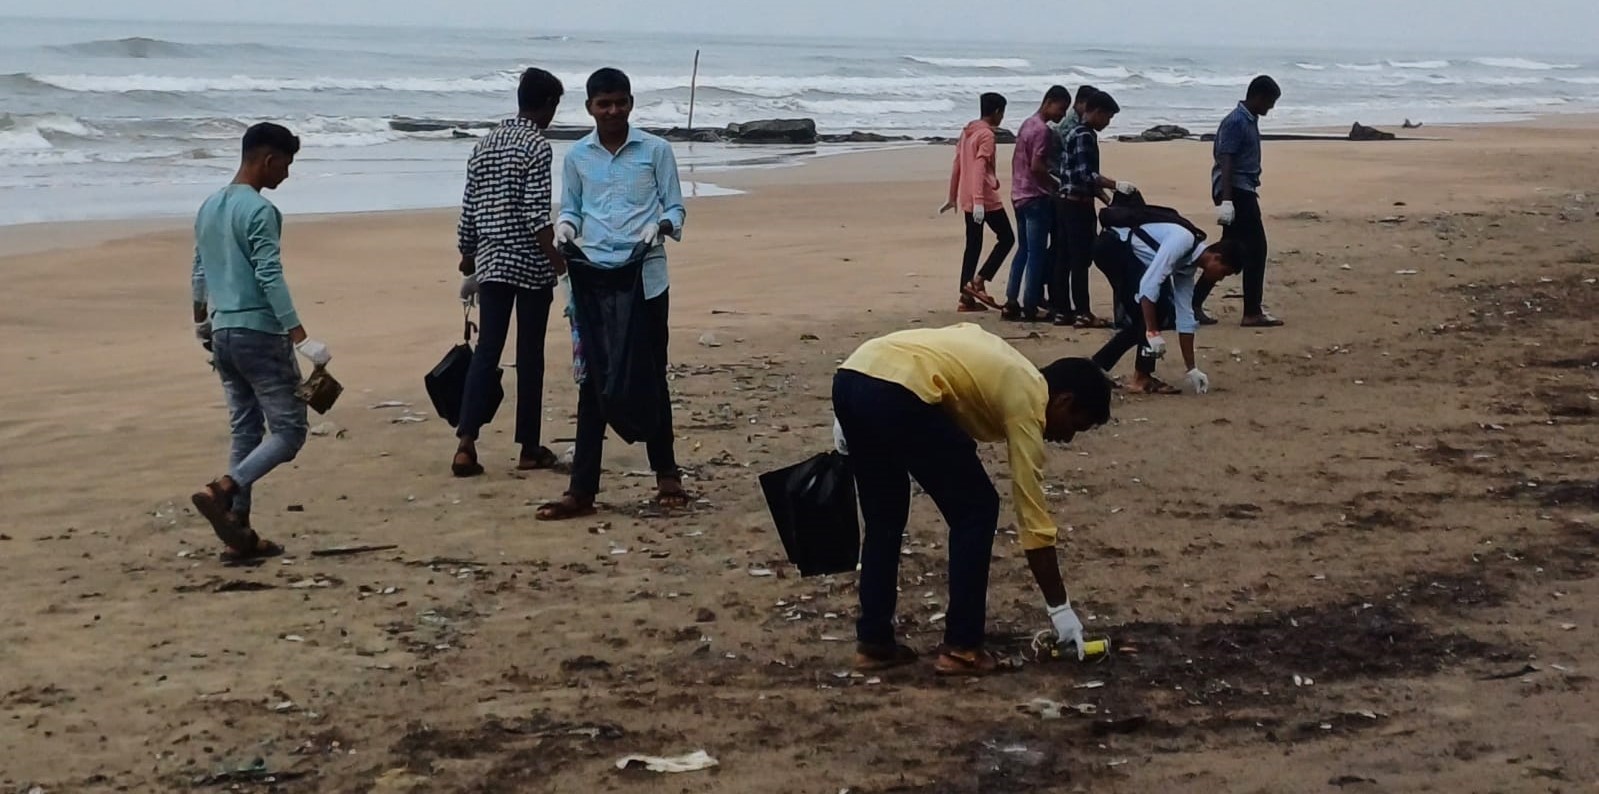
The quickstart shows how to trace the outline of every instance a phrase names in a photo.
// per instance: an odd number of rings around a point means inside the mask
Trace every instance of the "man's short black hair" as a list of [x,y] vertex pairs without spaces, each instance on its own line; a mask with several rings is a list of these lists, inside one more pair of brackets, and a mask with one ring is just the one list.
[[595,71],[589,78],[586,85],[587,98],[591,100],[603,94],[622,93],[631,96],[632,92],[631,81],[625,73],[616,68],[606,67]]
[[983,93],[980,97],[980,104],[981,116],[985,118],[989,117],[1000,111],[1004,110],[1008,104],[1006,97],[997,93],[989,92]]
[[1071,394],[1074,408],[1083,413],[1097,426],[1107,423],[1110,418],[1111,392],[1111,381],[1105,372],[1097,365],[1085,358],[1062,358],[1041,369],[1051,395]]
[[1094,95],[1100,93],[1099,89],[1091,85],[1086,84],[1079,87],[1075,95],[1077,103],[1085,103]]
[[1243,246],[1237,238],[1223,238],[1207,245],[1205,251],[1216,254],[1227,268],[1234,273],[1241,272],[1244,253]]
[[260,150],[267,149],[280,154],[293,156],[299,153],[301,140],[288,129],[281,125],[269,122],[262,122],[249,127],[243,136],[242,152],[246,158]]
[[1072,102],[1071,92],[1063,86],[1058,84],[1052,86],[1048,89],[1044,98],[1044,103],[1063,103],[1069,106]]
[[1271,76],[1262,75],[1255,78],[1250,84],[1246,97],[1247,99],[1260,98],[1279,100],[1282,96],[1282,90],[1280,86]]
[[1085,107],[1086,111],[1091,112],[1102,110],[1114,115],[1120,112],[1121,108],[1109,92],[1097,91],[1087,100]]
[[546,109],[559,101],[564,94],[564,87],[559,78],[546,70],[535,68],[528,68],[521,76],[517,94],[519,111],[530,112]]

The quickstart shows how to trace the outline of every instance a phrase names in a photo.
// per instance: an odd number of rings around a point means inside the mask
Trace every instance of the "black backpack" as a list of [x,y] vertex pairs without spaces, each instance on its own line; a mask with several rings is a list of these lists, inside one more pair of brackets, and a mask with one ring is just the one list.
[[1130,203],[1122,205],[1114,204],[1102,210],[1099,216],[1102,228],[1130,228],[1151,248],[1158,250],[1160,245],[1141,227],[1153,224],[1176,224],[1186,229],[1194,235],[1196,247],[1205,242],[1208,236],[1206,232],[1195,225],[1173,208],[1155,205]]

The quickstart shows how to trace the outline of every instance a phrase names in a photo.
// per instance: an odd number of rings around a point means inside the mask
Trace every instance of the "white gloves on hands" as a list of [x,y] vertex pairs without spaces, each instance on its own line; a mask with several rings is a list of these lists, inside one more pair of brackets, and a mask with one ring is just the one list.
[[1196,367],[1188,372],[1186,376],[1188,383],[1196,395],[1204,395],[1209,393],[1210,389],[1210,380],[1207,374]]
[[1217,219],[1219,224],[1224,226],[1232,224],[1236,218],[1236,209],[1233,201],[1224,201],[1217,207]]
[[975,205],[972,212],[973,221],[977,224],[984,224],[986,217],[986,208],[981,205]]
[[472,303],[479,290],[479,284],[476,274],[463,276],[459,290],[459,297],[463,303]]
[[555,243],[558,247],[573,243],[577,239],[578,235],[576,228],[572,224],[565,222],[561,222],[557,227],[555,235]]
[[298,353],[318,368],[326,367],[331,362],[332,356],[328,348],[323,342],[308,338],[294,346]]
[[1147,335],[1146,343],[1153,357],[1157,359],[1163,358],[1166,352],[1167,346],[1165,341],[1159,333],[1151,333]]
[[833,425],[833,438],[836,450],[839,454],[848,456],[849,452],[847,442],[844,436],[841,424],[836,416]]
[[1125,195],[1130,195],[1137,191],[1137,187],[1133,183],[1125,181],[1117,181],[1115,188],[1118,193]]
[[1057,607],[1049,607],[1048,612],[1056,634],[1058,642],[1062,648],[1069,646],[1075,649],[1079,661],[1085,657],[1085,650],[1084,627],[1069,602]]
[[659,224],[653,224],[646,227],[643,232],[641,238],[641,242],[647,246],[652,247],[656,244],[660,237],[660,228]]

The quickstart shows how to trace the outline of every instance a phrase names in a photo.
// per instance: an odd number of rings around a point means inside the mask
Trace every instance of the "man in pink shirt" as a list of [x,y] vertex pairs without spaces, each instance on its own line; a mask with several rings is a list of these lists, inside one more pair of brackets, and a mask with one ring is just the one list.
[[[965,217],[966,242],[962,266],[958,312],[979,312],[999,305],[986,293],[986,282],[994,277],[1015,243],[1015,235],[1000,195],[995,162],[995,131],[1003,120],[1008,101],[998,93],[983,93],[980,98],[981,117],[965,126],[957,144],[947,201],[940,209],[940,214],[958,207]],[[996,243],[979,272],[977,266],[981,254],[985,224],[995,232]]]
[[1049,248],[1049,239],[1054,223],[1054,206],[1052,198],[1058,188],[1058,182],[1050,173],[1050,153],[1055,137],[1047,125],[1059,122],[1071,107],[1071,94],[1064,86],[1055,85],[1048,90],[1039,111],[1025,121],[1019,130],[1013,160],[1012,202],[1017,214],[1017,234],[1020,242],[1007,285],[1004,319],[1032,322],[1040,320],[1039,310],[1044,286],[1048,280],[1052,263]]

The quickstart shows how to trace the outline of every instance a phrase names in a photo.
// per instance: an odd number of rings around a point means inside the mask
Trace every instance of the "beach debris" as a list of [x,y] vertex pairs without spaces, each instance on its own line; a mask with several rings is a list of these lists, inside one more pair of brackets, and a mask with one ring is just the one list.
[[[227,784],[248,783],[272,783],[293,781],[308,776],[309,772],[302,771],[292,772],[272,772],[263,758],[257,758],[248,764],[207,775],[200,776],[193,779],[193,786],[219,786]],[[33,787],[27,794],[45,794],[45,790],[40,787]]]
[[412,407],[412,403],[394,400],[390,400],[377,403],[369,407],[370,410],[405,409]]
[[314,557],[330,557],[347,556],[398,549],[399,545],[385,545],[345,546],[314,550],[310,554]]
[[1314,686],[1315,682],[1314,679],[1296,674],[1291,677],[1296,687],[1307,687]]
[[321,437],[325,437],[344,438],[348,434],[346,430],[335,423],[331,422],[323,422],[312,427],[309,431],[312,436]]
[[1528,664],[1516,670],[1493,673],[1482,677],[1478,680],[1486,681],[1507,680],[1521,677],[1539,672],[1539,668],[1534,665]]
[[720,340],[713,332],[706,332],[699,337],[698,341],[701,346],[712,348],[717,348],[723,346]]
[[803,333],[799,337],[800,341],[820,341],[820,337],[811,333]]
[[1418,275],[1419,271],[1415,269],[1403,269],[1395,271],[1395,275],[1407,276]]
[[626,756],[615,763],[618,770],[638,769],[660,773],[682,773],[700,771],[718,766],[719,762],[702,749],[689,754],[672,757],[662,757],[639,755]]
[[706,608],[701,608],[696,611],[695,619],[696,623],[706,623],[715,622],[717,619],[716,613],[710,609]]
[[390,424],[414,424],[426,422],[428,419],[428,415],[423,413],[413,413],[408,410],[405,413],[390,420]]
[[748,569],[748,574],[753,577],[760,578],[774,577],[777,574],[772,569],[764,567],[753,567]]
[[1405,223],[1407,220],[1406,216],[1400,215],[1390,215],[1378,219],[1374,222],[1381,224],[1390,225],[1395,225]]
[[1039,717],[1044,720],[1056,720],[1061,718],[1065,707],[1061,704],[1044,698],[1037,698],[1017,707],[1021,712]]

